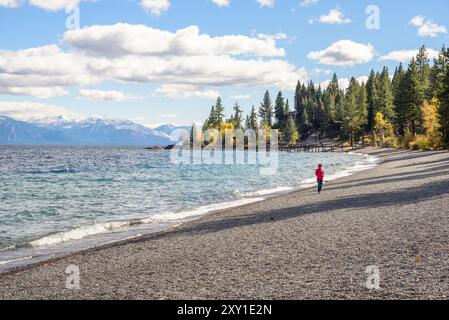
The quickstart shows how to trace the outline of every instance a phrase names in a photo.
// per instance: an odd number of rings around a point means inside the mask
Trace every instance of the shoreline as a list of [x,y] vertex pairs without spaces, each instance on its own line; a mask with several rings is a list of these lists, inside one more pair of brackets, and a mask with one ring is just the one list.
[[[397,241],[399,236],[394,233],[375,231],[384,227],[358,221],[357,211],[370,221],[376,220],[368,204],[380,205],[379,200],[368,194],[377,183],[386,185],[374,194],[378,197],[385,197],[387,205],[395,208],[395,215],[401,200],[397,190],[388,183],[406,184],[408,188],[418,186],[430,179],[438,183],[435,200],[445,207],[449,201],[443,197],[447,192],[446,170],[442,171],[445,179],[426,172],[425,179],[411,180],[416,186],[409,186],[406,179],[400,180],[393,173],[391,181],[383,182],[381,177],[393,170],[405,170],[404,176],[419,174],[415,167],[432,166],[436,163],[444,169],[449,162],[449,154],[445,152],[416,152],[372,149],[369,153],[378,155],[383,161],[377,167],[329,182],[319,203],[311,188],[274,196],[262,201],[211,213],[167,230],[103,246],[0,274],[0,299],[17,298],[70,298],[81,299],[108,298],[151,298],[155,299],[174,298],[213,298],[360,298],[399,297],[391,292],[369,294],[362,288],[348,290],[347,279],[335,287],[327,288],[317,285],[322,291],[311,290],[310,283],[322,284],[322,274],[315,272],[321,269],[326,275],[329,257],[319,252],[332,250],[335,255],[347,254],[342,265],[357,260],[356,256],[347,255],[349,248],[371,252],[363,246],[363,240],[390,237],[386,243]],[[82,290],[75,292],[64,290],[64,268],[70,264],[79,265],[83,276],[97,283],[100,287],[91,286],[89,281],[82,281]],[[279,282],[285,285],[269,292],[258,285],[257,281],[247,268],[254,271],[271,287],[277,287]],[[351,203],[339,199],[350,198],[357,202],[360,198],[354,198],[354,192],[368,187],[365,193],[361,192],[362,204],[354,207],[356,211],[352,213]],[[304,278],[310,279],[300,283],[310,290],[303,292],[296,281]],[[192,285],[198,270],[200,280],[194,286],[184,286],[184,281]],[[446,291],[449,287],[447,278],[442,278],[441,286]],[[330,239],[340,240],[328,246],[318,245]],[[353,238],[354,229],[363,231],[359,236],[366,239]],[[407,205],[414,200],[408,192],[404,200]],[[139,283],[133,275],[137,273],[144,280],[145,285]],[[447,262],[447,253],[435,260]],[[411,215],[422,209],[418,206],[417,210],[404,210]],[[445,214],[437,224],[442,225],[448,218]],[[351,248],[350,241],[360,244],[360,248]],[[363,274],[363,268],[354,273],[354,278]],[[240,289],[242,285],[252,289],[245,293]],[[115,263],[108,264],[104,257],[111,257]],[[223,287],[226,278],[230,281],[230,288]],[[114,279],[104,278],[108,272],[113,273]],[[420,227],[418,221],[412,221],[412,228]],[[264,259],[249,251],[248,247],[259,253]],[[116,286],[123,286],[128,289],[115,291]],[[291,265],[287,260],[302,258]],[[153,288],[156,292],[149,293],[143,288]],[[375,249],[386,254],[381,247],[374,245]],[[32,288],[33,280],[42,285]],[[394,193],[392,200],[387,196],[389,191]],[[432,225],[434,231],[441,231],[437,225]],[[151,261],[147,268],[141,268],[147,261]],[[438,288],[435,296],[443,296]],[[20,289],[28,291],[29,296],[23,294]],[[286,272],[296,276],[286,278]],[[415,198],[424,198],[419,192]],[[181,282],[173,283],[177,276]],[[243,269],[237,262],[244,262]],[[340,229],[346,229],[344,233],[338,233]],[[423,255],[422,260],[431,261]],[[352,219],[356,219],[358,224],[353,224]],[[443,244],[436,240],[439,248]]]
[[[12,251],[13,257],[6,257],[10,260],[0,261],[0,275],[17,272],[40,265],[91,250],[97,250],[111,245],[120,244],[130,240],[162,232],[169,231],[186,223],[200,219],[207,215],[268,200],[273,197],[286,195],[315,187],[315,179],[305,179],[295,187],[279,186],[275,188],[258,190],[246,193],[242,198],[229,200],[223,202],[206,204],[187,210],[169,213],[177,218],[167,220],[164,213],[164,219],[158,219],[159,214],[145,218],[137,218],[133,220],[118,220],[83,226],[66,231],[49,234],[29,241],[19,246],[16,252]],[[351,150],[336,153],[354,154],[363,158],[352,166],[329,175],[326,180],[327,183],[371,169],[378,164],[378,159],[367,154],[363,153],[363,149]],[[14,257],[14,253],[23,254]],[[108,231],[96,230],[102,228]]]

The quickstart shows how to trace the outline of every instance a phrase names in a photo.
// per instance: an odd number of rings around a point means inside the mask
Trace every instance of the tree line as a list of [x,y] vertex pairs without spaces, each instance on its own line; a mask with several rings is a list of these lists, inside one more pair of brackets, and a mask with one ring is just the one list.
[[222,131],[228,129],[278,129],[280,133],[280,140],[287,144],[295,144],[313,134],[321,138],[338,139],[352,145],[361,143],[371,145],[420,149],[435,149],[449,147],[449,50],[443,46],[436,58],[430,61],[427,49],[423,46],[406,67],[402,63],[397,66],[392,75],[387,67],[377,72],[372,70],[366,82],[360,82],[353,76],[346,89],[340,88],[336,73],[325,89],[311,82],[303,83],[298,81],[292,101],[283,96],[282,92],[278,93],[274,102],[267,90],[259,107],[253,106],[245,118],[239,103],[234,104],[232,116],[226,118],[222,98],[218,98],[202,128],[205,129],[214,128]]

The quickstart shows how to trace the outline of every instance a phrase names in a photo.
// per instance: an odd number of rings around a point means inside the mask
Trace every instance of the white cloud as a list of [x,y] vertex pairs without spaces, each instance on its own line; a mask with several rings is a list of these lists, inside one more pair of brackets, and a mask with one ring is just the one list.
[[303,68],[297,69],[292,65],[282,60],[240,60],[227,56],[196,56],[160,58],[156,57],[136,57],[128,56],[107,61],[101,65],[92,65],[93,71],[106,77],[127,82],[192,84],[200,86],[244,86],[248,87],[261,86],[273,86],[283,89],[292,88],[298,79],[303,80],[308,76]]
[[246,54],[264,57],[279,57],[285,55],[285,50],[276,47],[276,37],[257,38],[240,35],[231,35],[212,37],[206,34],[201,34],[198,26],[192,26],[172,32],[152,28],[142,25],[132,25],[123,23],[112,25],[92,26],[77,30],[71,30],[65,33],[63,39],[65,43],[91,54],[104,55],[123,55],[127,54],[146,55],[217,55],[221,54],[238,55]]
[[[113,81],[167,85],[189,85],[202,88],[230,86],[247,87],[276,87],[280,89],[291,89],[298,80],[307,81],[308,75],[304,68],[298,68],[282,59],[276,58],[260,58],[260,56],[284,55],[284,51],[276,46],[276,39],[284,37],[280,35],[265,38],[238,36],[211,37],[190,31],[178,33],[152,29],[144,26],[116,25],[100,27],[95,26],[75,31],[68,31],[64,36],[64,44],[69,46],[65,52],[56,45],[52,45],[15,51],[0,50],[0,94],[28,95],[39,98],[67,95],[69,87],[97,84],[107,81]],[[202,93],[191,94],[201,97],[212,95],[210,90]],[[169,94],[171,87],[163,87],[161,93]]]
[[275,34],[267,34],[259,33],[257,34],[257,38],[264,40],[285,40],[289,38],[286,33],[281,32],[279,32]]
[[55,11],[65,9],[69,7],[77,6],[79,4],[80,0],[29,0],[29,3],[34,6],[45,9],[51,11]]
[[0,115],[8,116],[17,120],[26,121],[41,121],[62,116],[67,119],[76,120],[81,119],[80,116],[62,107],[50,104],[42,103],[38,103],[25,101],[21,102],[11,101],[0,101]]
[[261,7],[265,7],[264,6],[268,7],[272,7],[274,6],[274,2],[276,1],[273,0],[257,0],[257,1]]
[[315,4],[319,2],[319,0],[303,0],[305,1],[301,2],[300,6],[309,6]]
[[[399,50],[395,51],[392,51],[385,55],[383,55],[378,59],[381,61],[391,61],[404,62],[408,62],[414,57],[417,55],[419,50]],[[439,52],[433,49],[427,49],[427,52],[430,59],[433,59],[438,57]]]
[[361,84],[362,82],[366,84],[367,80],[368,82],[369,77],[367,76],[360,76],[362,77],[358,77],[356,80]]
[[20,5],[20,1],[18,0],[0,0],[0,7],[14,8],[19,6]]
[[192,85],[180,84],[164,84],[159,88],[153,91],[155,94],[161,96],[169,98],[191,98],[212,99],[216,99],[221,94],[216,90],[210,89],[206,89]]
[[114,90],[98,90],[84,89],[80,89],[79,92],[79,96],[84,98],[88,98],[94,100],[122,101],[136,99],[141,99],[142,97],[132,94],[127,94],[123,92]]
[[24,87],[14,86],[0,86],[0,94],[27,96],[30,96],[42,99],[45,99],[56,96],[66,96],[70,93],[64,88],[60,87],[36,87],[28,86]]
[[314,69],[310,71],[311,75],[319,75],[323,74],[326,75],[330,75],[332,74],[332,70],[328,69],[314,68]]
[[411,19],[409,23],[414,26],[418,27],[418,35],[422,37],[430,36],[431,37],[437,37],[439,33],[447,34],[447,30],[445,26],[439,25],[437,24],[433,21],[423,16],[417,16],[412,19]]
[[[351,79],[347,78],[339,78],[338,81],[339,88],[343,90],[346,90],[349,86]],[[366,83],[368,79],[368,77],[366,76],[361,76],[357,78],[356,79],[360,85],[362,82]],[[322,89],[326,89],[330,83],[331,81],[329,80],[323,81],[325,82],[320,83]]]
[[321,64],[343,66],[352,66],[356,64],[365,63],[369,62],[373,59],[375,52],[374,47],[370,44],[365,44],[357,43],[353,41],[349,40],[341,40],[334,43],[326,49],[319,51],[310,52],[307,57],[312,60],[316,60]]
[[229,97],[233,100],[246,100],[251,99],[252,96],[249,94],[241,94],[239,95],[233,95]]
[[230,0],[212,0],[213,3],[220,7],[225,7],[230,5]]
[[[345,90],[346,90],[349,85],[350,79],[346,78],[340,78],[338,81],[339,88]],[[326,89],[329,85],[331,82],[330,80],[326,80],[322,82],[321,81],[320,85],[322,89]]]
[[338,80],[339,88],[345,90],[349,87],[350,79],[346,78],[342,78]]
[[170,2],[167,0],[141,0],[140,4],[144,10],[154,16],[160,16],[163,12],[168,10],[170,6]]
[[339,7],[334,9],[331,9],[328,14],[324,15],[321,15],[317,21],[321,23],[330,24],[344,24],[351,23],[351,21],[349,18],[345,18],[344,14]]
[[65,88],[69,86],[80,85],[86,83],[94,83],[100,80],[89,71],[89,63],[96,63],[92,59],[88,59],[84,57],[61,51],[61,49],[54,45],[15,51],[0,50],[0,93],[6,94],[25,95],[33,96],[39,98],[47,98],[53,96],[60,96],[69,94]]

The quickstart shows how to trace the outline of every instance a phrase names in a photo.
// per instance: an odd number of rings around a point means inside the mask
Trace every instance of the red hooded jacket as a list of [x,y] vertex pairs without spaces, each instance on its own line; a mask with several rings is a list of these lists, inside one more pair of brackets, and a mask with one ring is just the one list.
[[325,177],[324,170],[321,168],[317,168],[315,174],[317,178],[317,180],[321,181],[324,180],[324,175]]

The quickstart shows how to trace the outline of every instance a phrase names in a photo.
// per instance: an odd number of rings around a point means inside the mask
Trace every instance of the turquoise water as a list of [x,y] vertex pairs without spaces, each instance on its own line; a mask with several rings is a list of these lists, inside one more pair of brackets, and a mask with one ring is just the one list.
[[150,151],[128,147],[100,147],[0,146],[0,265],[8,265],[10,261],[35,256],[37,252],[54,252],[85,245],[127,237],[150,230],[155,227],[165,226],[221,208],[259,200],[270,195],[306,186],[314,181],[314,170],[318,162],[322,163],[329,178],[340,176],[372,164],[372,159],[356,154],[310,154],[280,153],[275,175],[262,176],[258,165],[241,164],[233,165],[214,164],[176,165],[171,160],[169,151]]

